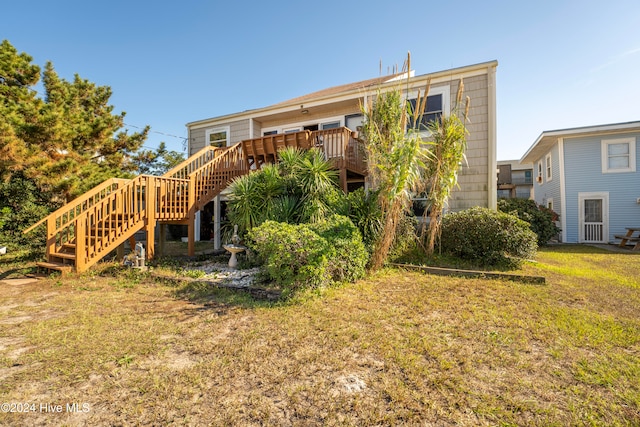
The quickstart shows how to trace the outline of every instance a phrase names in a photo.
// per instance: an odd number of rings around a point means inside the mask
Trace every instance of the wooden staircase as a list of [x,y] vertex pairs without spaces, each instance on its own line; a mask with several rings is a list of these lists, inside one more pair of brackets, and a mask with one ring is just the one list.
[[141,175],[133,179],[109,179],[52,213],[24,231],[26,234],[45,222],[47,231],[46,262],[37,263],[39,269],[83,272],[128,240],[132,248],[135,244],[134,234],[141,230],[146,231],[146,253],[150,260],[154,255],[155,226],[159,223],[176,223],[188,225],[188,253],[193,256],[195,249],[195,220],[196,212],[218,195],[237,177],[277,160],[277,151],[285,147],[296,147],[305,149],[318,146],[340,171],[342,189],[347,190],[347,177],[350,172],[364,176],[366,169],[361,143],[351,137],[351,132],[347,127],[322,131],[312,132],[308,131],[275,135],[243,141],[227,148],[206,147],[160,177],[148,175]]

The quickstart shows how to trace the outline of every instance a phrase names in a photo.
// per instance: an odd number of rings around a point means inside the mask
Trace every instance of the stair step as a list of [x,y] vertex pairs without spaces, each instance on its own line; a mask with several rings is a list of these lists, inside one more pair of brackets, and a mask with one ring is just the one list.
[[75,251],[76,245],[75,243],[66,243],[62,245],[62,249],[71,250],[71,251]]
[[72,267],[71,266],[59,263],[51,262],[37,262],[36,265],[39,269],[42,268],[42,269],[58,271],[63,275],[67,273],[72,271]]
[[53,253],[49,256],[53,257],[62,258],[66,259],[75,260],[76,257],[75,254],[70,253],[58,252],[57,253]]

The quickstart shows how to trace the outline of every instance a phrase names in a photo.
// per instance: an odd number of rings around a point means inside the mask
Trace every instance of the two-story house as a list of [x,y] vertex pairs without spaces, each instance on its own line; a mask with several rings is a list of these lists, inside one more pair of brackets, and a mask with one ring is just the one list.
[[504,160],[497,162],[498,169],[497,186],[498,198],[521,198],[528,199],[532,197],[533,179],[533,165],[529,163],[527,164],[522,164],[517,160]]
[[624,234],[626,227],[640,226],[640,147],[638,143],[640,136],[640,121],[564,129],[542,132],[520,161],[534,164],[534,198],[537,203],[549,207],[559,214],[563,242],[574,243],[606,243],[615,241],[615,235]]
[[[406,75],[396,74],[333,87],[269,106],[195,121],[188,123],[188,154],[193,155],[207,146],[227,147],[242,142],[244,151],[260,151],[259,156],[265,162],[275,160],[275,154],[261,151],[275,145],[275,139],[308,131],[312,133],[316,141],[324,139],[324,150],[328,150],[327,140],[339,134],[349,135],[351,131],[358,131],[363,121],[362,106],[380,90],[396,88]],[[431,120],[441,114],[449,114],[453,106],[460,81],[464,83],[464,92],[471,100],[468,128],[468,147],[466,153],[467,162],[463,165],[459,175],[459,187],[455,190],[449,203],[449,210],[456,211],[475,206],[496,208],[497,192],[495,175],[496,165],[496,76],[497,60],[483,63],[416,76],[412,74],[409,83],[402,82],[402,87],[408,99],[416,98],[419,90],[423,91],[429,80],[431,85],[424,120]],[[341,185],[346,192],[365,184],[364,174],[356,168],[341,169]],[[216,197],[207,208],[212,211],[214,235],[218,240],[221,213],[224,208],[221,204],[225,198],[224,193]],[[339,154],[327,152],[327,156],[338,156]],[[220,242],[216,240],[216,247],[220,247]],[[345,142],[344,147],[352,147]]]

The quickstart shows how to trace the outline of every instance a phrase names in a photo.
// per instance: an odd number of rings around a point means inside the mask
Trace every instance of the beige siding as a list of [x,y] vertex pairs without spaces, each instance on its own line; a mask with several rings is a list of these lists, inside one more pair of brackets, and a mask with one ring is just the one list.
[[[451,108],[455,106],[459,80],[459,76],[466,75],[464,79],[465,95],[470,97],[471,105],[468,126],[466,161],[459,172],[459,188],[454,189],[449,205],[450,210],[457,211],[474,206],[488,207],[495,192],[491,188],[490,176],[495,176],[495,171],[490,170],[496,162],[488,157],[495,156],[495,147],[488,141],[495,131],[495,118],[493,109],[495,105],[494,68],[495,64],[490,64],[487,68],[480,70],[476,69],[456,75],[435,74],[438,82],[433,84],[432,90],[448,85]],[[330,118],[343,117],[347,115],[360,113],[360,103],[362,92],[351,97],[332,100],[306,100],[303,104],[272,108],[262,111],[254,111],[212,120],[195,124],[199,128],[190,130],[190,155],[205,147],[206,129],[224,126],[230,126],[230,143],[233,144],[249,138],[261,137],[264,129],[281,128],[294,124],[301,125],[320,123]],[[412,90],[425,87],[426,76],[421,76]],[[308,109],[310,114],[300,114],[303,109]]]
[[[455,189],[449,204],[449,210],[457,211],[476,206],[487,207],[488,199],[488,156],[489,152],[488,145],[488,83],[487,74],[464,79],[464,95],[470,97],[471,103],[469,114],[467,149],[466,153],[467,161],[462,167],[459,174],[459,188]],[[457,93],[458,83],[457,80],[451,87],[451,93],[452,107],[455,102]]]
[[206,127],[190,130],[190,151],[189,155],[192,155],[206,146],[206,133],[207,129],[223,127],[229,126],[230,130],[230,139],[229,144],[232,145],[246,139],[250,139],[250,130],[249,119],[242,120],[226,123],[219,123]]
[[205,128],[199,129],[190,129],[189,134],[189,156],[194,154],[200,150],[205,147]]

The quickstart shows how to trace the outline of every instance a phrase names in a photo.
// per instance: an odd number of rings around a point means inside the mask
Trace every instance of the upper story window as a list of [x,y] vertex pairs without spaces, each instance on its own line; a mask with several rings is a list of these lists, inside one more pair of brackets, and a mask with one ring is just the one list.
[[[427,97],[427,101],[424,112],[422,116],[418,127],[421,130],[427,130],[429,123],[434,121],[438,119],[442,116],[443,112],[443,104],[442,95],[441,94],[437,95],[432,95]],[[415,116],[416,104],[416,99],[410,99],[409,102],[411,105],[411,110],[414,114],[412,115]],[[410,126],[414,124],[412,123],[407,125]]]
[[322,123],[321,125],[321,129],[323,130],[339,128],[341,125],[340,121],[336,121],[334,122]]
[[537,177],[536,179],[538,183],[542,183],[543,171],[542,161],[539,161],[537,165]]
[[[428,130],[429,123],[434,121],[441,117],[444,114],[449,114],[450,106],[449,86],[442,86],[444,87],[431,88],[428,96],[424,111],[419,124],[417,124],[418,129],[422,131]],[[417,97],[417,92],[415,93],[410,93],[408,100],[411,106],[411,110],[414,114],[416,111]],[[411,122],[406,126],[410,127],[414,124]]]
[[636,172],[636,142],[635,138],[621,138],[617,139],[601,140],[602,166],[602,173],[611,173],[632,172]]
[[552,159],[551,154],[547,154],[545,158],[545,164],[546,180],[551,182],[552,178]]
[[206,139],[207,143],[211,146],[220,148],[225,147],[229,145],[229,136],[230,134],[229,127],[223,127],[219,128],[206,129]]

